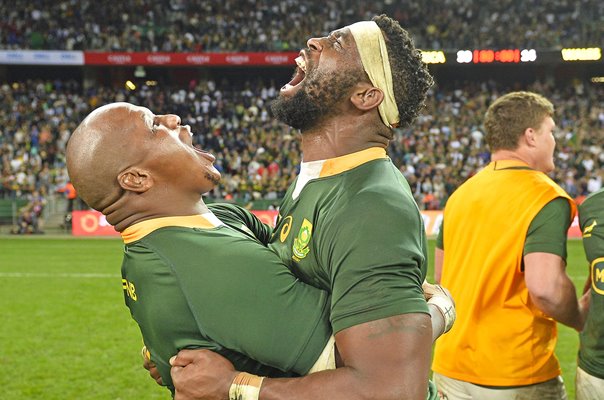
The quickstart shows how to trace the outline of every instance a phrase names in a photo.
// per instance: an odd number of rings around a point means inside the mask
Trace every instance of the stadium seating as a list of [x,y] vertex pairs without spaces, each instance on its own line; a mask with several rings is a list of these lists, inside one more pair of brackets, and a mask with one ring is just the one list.
[[324,33],[383,12],[396,18],[412,33],[418,46],[429,49],[457,48],[461,45],[469,47],[499,47],[548,48],[571,47],[602,44],[601,23],[604,7],[600,0],[560,0],[536,2],[505,0],[494,2],[481,2],[466,0],[413,0],[402,2],[387,0],[334,0],[326,2],[302,2],[283,0],[246,1],[238,0],[209,1],[201,0],[160,2],[149,0],[113,2],[109,8],[103,2],[58,0],[20,1],[0,9],[0,49],[48,49],[126,51],[213,51],[222,52],[245,51],[281,51],[301,48],[309,34]]
[[[297,136],[287,127],[272,120],[268,110],[268,104],[277,91],[260,79],[240,85],[226,82],[200,81],[187,90],[177,87],[148,87],[129,93],[124,89],[98,87],[87,97],[77,82],[29,81],[10,86],[5,84],[0,91],[0,118],[6,121],[0,141],[1,156],[3,168],[0,178],[0,197],[20,197],[40,187],[45,194],[52,193],[67,181],[64,158],[64,148],[70,133],[86,114],[95,107],[117,100],[127,100],[136,104],[145,105],[158,112],[155,98],[167,99],[162,107],[165,113],[178,113],[192,128],[196,144],[217,155],[217,167],[223,174],[222,184],[208,196],[242,202],[266,200],[266,206],[276,204],[295,175],[300,158]],[[463,88],[436,88],[429,98],[426,110],[412,127],[397,130],[389,150],[390,155],[409,180],[420,208],[440,208],[454,189],[490,160],[482,132],[481,121],[490,100],[505,88],[493,83],[490,89],[470,84]],[[573,86],[558,88],[538,83],[527,88],[550,94],[558,110],[557,150],[556,157],[559,170],[551,176],[574,196],[582,196],[601,187],[604,162],[604,122],[603,89]],[[581,98],[576,95],[577,89],[582,91]]]

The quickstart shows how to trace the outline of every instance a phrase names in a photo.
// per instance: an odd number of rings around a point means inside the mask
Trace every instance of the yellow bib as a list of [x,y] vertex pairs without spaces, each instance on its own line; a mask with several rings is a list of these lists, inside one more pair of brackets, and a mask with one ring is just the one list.
[[444,214],[444,245],[445,255],[441,283],[451,291],[456,303],[457,319],[452,330],[437,341],[433,366],[434,371],[452,378],[489,386],[517,386],[542,382],[560,375],[560,367],[554,353],[557,337],[556,322],[540,311],[530,300],[522,269],[523,251],[526,234],[533,219],[546,204],[557,197],[567,198],[571,205],[571,220],[576,215],[576,207],[570,197],[545,174],[528,168],[526,164],[516,161],[493,162],[457,189],[447,203]]

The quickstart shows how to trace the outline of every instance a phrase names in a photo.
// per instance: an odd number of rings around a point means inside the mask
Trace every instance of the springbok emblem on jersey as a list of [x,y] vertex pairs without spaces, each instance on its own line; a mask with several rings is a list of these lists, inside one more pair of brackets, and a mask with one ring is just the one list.
[[583,231],[583,237],[586,238],[591,237],[593,229],[597,226],[597,222],[598,221],[594,220],[591,225],[585,227]]
[[306,219],[304,219],[301,227],[298,233],[298,235],[294,240],[292,248],[293,254],[292,258],[296,261],[300,261],[301,259],[305,258],[309,251],[308,245],[310,241],[312,233],[312,223]]

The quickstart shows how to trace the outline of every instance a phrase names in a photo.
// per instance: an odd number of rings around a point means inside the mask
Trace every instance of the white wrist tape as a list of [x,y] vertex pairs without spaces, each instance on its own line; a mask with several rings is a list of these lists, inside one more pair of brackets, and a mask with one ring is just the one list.
[[445,323],[445,329],[443,333],[448,332],[452,327],[455,321],[456,317],[456,313],[453,301],[447,296],[443,295],[435,295],[429,299],[427,303],[436,306],[443,316]]
[[262,377],[244,372],[240,372],[235,378],[229,389],[229,400],[258,400],[261,385],[264,377]]

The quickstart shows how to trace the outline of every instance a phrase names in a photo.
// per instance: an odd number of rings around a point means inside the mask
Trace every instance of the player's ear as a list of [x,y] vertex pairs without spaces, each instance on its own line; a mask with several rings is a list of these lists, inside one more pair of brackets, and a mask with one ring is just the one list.
[[535,147],[537,143],[536,137],[537,133],[534,129],[529,127],[530,128],[526,128],[523,134],[520,139],[522,141],[529,147]]
[[142,193],[148,190],[152,187],[154,182],[152,177],[150,173],[146,170],[138,167],[130,167],[118,174],[118,181],[120,186],[125,190]]
[[380,105],[384,98],[384,94],[380,88],[374,87],[371,83],[367,82],[362,82],[357,84],[350,99],[356,108],[363,111],[367,111],[376,108]]

